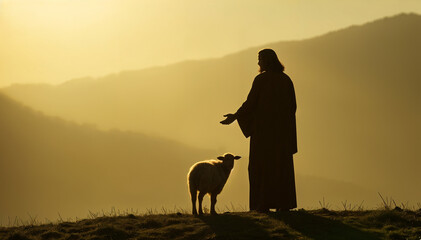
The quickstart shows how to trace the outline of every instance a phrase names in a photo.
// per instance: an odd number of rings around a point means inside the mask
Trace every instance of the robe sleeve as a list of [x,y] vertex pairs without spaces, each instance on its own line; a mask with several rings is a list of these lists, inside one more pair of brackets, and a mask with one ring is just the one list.
[[243,133],[246,138],[250,137],[253,133],[255,121],[254,116],[255,111],[257,104],[259,92],[259,76],[257,76],[254,80],[250,91],[246,100],[242,105],[237,111],[235,114],[238,123]]

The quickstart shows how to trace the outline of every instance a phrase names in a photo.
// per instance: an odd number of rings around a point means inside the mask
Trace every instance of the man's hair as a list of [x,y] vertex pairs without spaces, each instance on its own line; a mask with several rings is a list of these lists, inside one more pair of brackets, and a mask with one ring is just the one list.
[[264,49],[259,52],[259,57],[262,61],[261,60],[261,65],[259,71],[261,73],[265,71],[278,71],[283,72],[285,68],[281,63],[278,58],[274,50],[270,49]]

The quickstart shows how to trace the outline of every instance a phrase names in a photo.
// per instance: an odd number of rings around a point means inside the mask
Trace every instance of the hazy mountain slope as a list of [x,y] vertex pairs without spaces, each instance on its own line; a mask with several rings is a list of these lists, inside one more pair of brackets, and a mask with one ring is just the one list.
[[[89,211],[109,211],[112,206],[120,210],[132,209],[146,212],[147,208],[166,208],[171,211],[173,207],[181,207],[186,210],[191,208],[186,183],[186,174],[190,166],[196,161],[216,157],[217,152],[199,150],[171,141],[151,137],[136,133],[113,131],[103,132],[88,126],[79,125],[56,118],[51,118],[27,108],[0,94],[0,178],[0,225],[7,224],[8,220],[15,221],[15,216],[23,220],[31,218],[56,220],[62,217],[86,217]],[[315,207],[323,197],[333,207],[338,207],[339,201],[346,201],[353,204],[360,203],[363,195],[366,203],[376,201],[374,192],[348,183],[305,176],[297,176],[299,203],[301,207],[310,206]],[[239,209],[247,210],[248,192],[247,179],[242,179],[238,166],[245,166],[247,161],[239,161],[228,183],[218,201],[218,209],[222,211],[232,204]],[[205,199],[207,206],[209,200]]]
[[102,132],[88,126],[82,126],[45,116],[20,105],[0,94],[0,187],[1,191],[0,206],[0,218],[3,222],[5,217],[25,216],[27,214],[57,218],[57,211],[63,216],[86,216],[88,210],[107,209],[114,206],[122,210],[129,207],[143,209],[147,207],[184,204],[188,199],[186,187],[186,175],[189,167],[196,161],[215,156],[216,152],[195,149],[175,142],[134,133],[116,131]]
[[[298,173],[308,174],[356,182],[405,200],[415,201],[421,198],[416,186],[421,179],[417,169],[421,168],[419,147],[421,132],[420,127],[420,73],[417,65],[421,60],[421,16],[413,14],[405,14],[383,19],[360,26],[355,26],[303,41],[275,43],[253,48],[218,59],[182,62],[178,64],[135,71],[127,71],[97,79],[85,79],[73,80],[59,86],[37,85],[16,85],[3,90],[6,94],[37,109],[75,121],[93,123],[103,128],[113,128],[128,129],[161,135],[206,148],[218,147],[221,153],[227,150],[243,155],[247,154],[247,143],[236,126],[220,126],[222,114],[235,111],[245,99],[250,88],[252,80],[257,73],[257,51],[263,47],[271,47],[277,51],[296,87],[298,110],[297,114],[299,141],[299,152],[296,158],[296,169]],[[246,163],[240,167],[239,183],[246,181]]]

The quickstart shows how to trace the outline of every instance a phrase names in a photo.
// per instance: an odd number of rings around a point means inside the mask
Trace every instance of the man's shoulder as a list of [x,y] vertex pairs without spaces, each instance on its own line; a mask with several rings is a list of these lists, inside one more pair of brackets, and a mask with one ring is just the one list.
[[263,73],[259,73],[255,78],[256,79],[260,79],[265,77],[266,73],[267,72],[261,72]]
[[255,77],[255,81],[258,81],[269,77],[269,74],[267,72],[263,72],[259,74]]
[[289,75],[284,72],[282,72],[282,76],[290,81],[292,81]]
[[291,78],[284,72],[263,72],[259,74],[255,77],[255,80],[258,80],[268,78],[279,78],[291,81]]

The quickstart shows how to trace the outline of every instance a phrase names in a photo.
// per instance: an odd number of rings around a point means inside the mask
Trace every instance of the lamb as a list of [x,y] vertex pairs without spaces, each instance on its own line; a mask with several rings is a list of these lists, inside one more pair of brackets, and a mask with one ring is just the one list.
[[241,158],[240,156],[235,156],[230,153],[225,153],[224,155],[217,158],[220,160],[207,160],[198,162],[191,167],[187,176],[188,182],[188,186],[190,193],[193,209],[192,211],[193,215],[197,215],[196,205],[197,191],[199,191],[198,197],[199,203],[199,214],[202,215],[203,213],[202,208],[202,204],[203,198],[207,193],[210,194],[211,204],[211,214],[216,215],[215,206],[217,200],[217,196],[222,190],[227,180],[234,165],[234,160],[237,160]]

